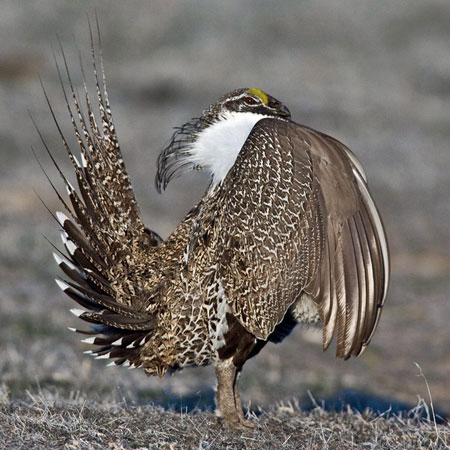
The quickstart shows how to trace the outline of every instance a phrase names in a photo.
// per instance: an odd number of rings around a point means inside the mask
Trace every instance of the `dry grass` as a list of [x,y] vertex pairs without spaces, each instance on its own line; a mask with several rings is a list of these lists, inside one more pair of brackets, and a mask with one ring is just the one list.
[[174,448],[214,449],[219,448],[245,449],[350,448],[384,448],[389,449],[450,448],[450,429],[448,425],[433,423],[427,404],[422,400],[407,414],[390,416],[388,412],[377,416],[368,411],[363,414],[350,410],[338,413],[325,411],[318,405],[310,412],[302,411],[296,403],[282,404],[267,410],[250,413],[250,417],[258,426],[255,431],[241,432],[227,430],[220,425],[212,412],[191,412],[168,410],[151,405],[141,406],[116,399],[88,400],[79,394],[73,394],[66,398],[48,391],[28,392],[24,399],[11,399],[4,387],[0,393],[0,448],[52,448],[85,449]]

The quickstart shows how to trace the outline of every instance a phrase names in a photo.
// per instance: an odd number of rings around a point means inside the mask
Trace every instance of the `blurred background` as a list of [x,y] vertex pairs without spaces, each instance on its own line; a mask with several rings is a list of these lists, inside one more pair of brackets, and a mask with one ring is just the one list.
[[418,396],[428,398],[425,384],[414,362],[419,364],[428,380],[435,405],[443,413],[450,413],[450,21],[449,0],[372,1],[368,0],[286,0],[282,2],[259,0],[120,1],[2,0],[0,20],[0,324],[0,381],[16,396],[44,387],[68,394],[78,390],[87,395],[119,395],[140,402],[153,401],[176,406],[212,406],[213,368],[191,369],[163,380],[147,378],[143,372],[109,367],[82,354],[87,348],[66,327],[80,325],[68,310],[74,305],[59,291],[52,278],[59,274],[44,236],[59,245],[58,227],[34,193],[34,188],[52,211],[61,207],[32,155],[32,145],[56,182],[58,176],[45,154],[26,110],[30,110],[66,173],[71,171],[39,85],[40,74],[68,137],[71,133],[51,49],[59,55],[57,35],[66,51],[75,84],[81,86],[77,45],[89,67],[88,15],[98,14],[110,97],[122,150],[147,225],[167,237],[186,213],[199,200],[208,182],[204,174],[193,173],[172,183],[163,195],[156,194],[154,182],[157,155],[170,138],[174,128],[195,116],[224,93],[238,87],[259,87],[286,103],[295,120],[337,137],[355,152],[367,172],[369,184],[384,219],[392,254],[392,283],[382,319],[372,343],[360,359],[336,360],[332,349],[322,354],[320,331],[299,326],[279,347],[270,343],[260,355],[246,364],[241,383],[243,401],[264,407],[280,400],[300,399],[300,405],[308,405],[307,389],[317,400],[328,399],[338,404],[351,398],[387,409],[387,404],[415,406]]

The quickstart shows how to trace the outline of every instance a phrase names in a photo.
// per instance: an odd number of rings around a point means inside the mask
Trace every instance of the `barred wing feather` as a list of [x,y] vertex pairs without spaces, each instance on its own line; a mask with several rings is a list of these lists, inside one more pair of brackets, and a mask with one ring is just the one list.
[[389,259],[387,243],[382,222],[369,191],[361,166],[354,155],[340,142],[306,127],[290,122],[274,119],[264,119],[256,124],[222,186],[222,204],[217,208],[224,224],[219,239],[217,254],[221,262],[219,269],[224,289],[230,300],[233,312],[245,328],[260,339],[267,339],[302,292],[309,294],[316,303],[323,323],[323,345],[326,350],[335,334],[337,356],[346,358],[361,353],[369,342],[376,327],[386,295],[389,275]]

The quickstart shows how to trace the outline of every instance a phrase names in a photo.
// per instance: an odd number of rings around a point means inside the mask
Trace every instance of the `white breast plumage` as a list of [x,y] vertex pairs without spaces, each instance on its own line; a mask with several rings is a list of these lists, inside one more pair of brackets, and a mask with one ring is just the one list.
[[213,185],[219,184],[225,177],[229,170],[233,165],[242,147],[255,124],[262,119],[270,116],[246,112],[224,112],[218,121],[204,130],[193,144],[189,152],[190,156],[189,159],[194,165],[198,165],[210,172],[213,177]]

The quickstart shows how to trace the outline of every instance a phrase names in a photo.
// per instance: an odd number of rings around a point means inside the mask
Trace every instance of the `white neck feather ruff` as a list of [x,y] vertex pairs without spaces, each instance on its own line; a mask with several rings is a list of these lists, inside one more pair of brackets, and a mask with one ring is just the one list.
[[212,175],[212,182],[213,186],[218,184],[223,180],[230,169],[234,164],[237,157],[255,124],[262,119],[271,116],[246,112],[231,112],[229,111],[222,114],[219,120],[201,132],[189,151],[189,159],[194,165],[198,165],[209,171]]

